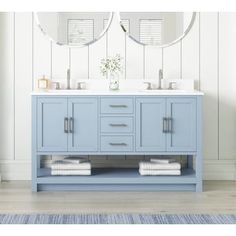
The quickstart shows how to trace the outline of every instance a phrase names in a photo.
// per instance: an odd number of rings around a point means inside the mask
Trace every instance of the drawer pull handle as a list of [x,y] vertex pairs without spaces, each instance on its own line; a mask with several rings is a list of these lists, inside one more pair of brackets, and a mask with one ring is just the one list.
[[172,133],[173,129],[172,124],[172,118],[168,117],[170,118],[167,118],[168,124],[168,128],[167,132],[170,133]]
[[110,107],[115,108],[126,108],[128,106],[126,105],[109,105]]
[[127,144],[125,143],[108,143],[112,146],[127,146]]
[[163,133],[167,133],[167,118],[164,117],[163,120],[163,131],[162,129]]
[[66,116],[64,119],[64,133],[68,133],[68,119]]
[[128,125],[124,124],[111,124],[113,123],[109,124],[111,127],[126,127]]
[[73,119],[74,118],[70,117],[69,128],[69,132],[72,133],[73,133],[74,128],[74,124]]

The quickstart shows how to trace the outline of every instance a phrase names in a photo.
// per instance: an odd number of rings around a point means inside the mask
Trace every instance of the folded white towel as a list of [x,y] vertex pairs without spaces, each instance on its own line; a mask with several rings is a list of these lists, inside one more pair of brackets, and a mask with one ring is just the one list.
[[91,175],[91,170],[51,170],[51,175],[61,175],[65,176],[70,175]]
[[84,157],[70,156],[66,157],[62,160],[65,162],[73,163],[77,164],[85,162],[88,162],[88,159]]
[[176,162],[174,159],[164,159],[152,158],[151,157],[150,162],[159,163],[166,164]]
[[66,162],[62,160],[58,160],[54,162],[53,162],[51,166],[51,169],[56,170],[87,170],[91,169],[91,163],[89,161],[81,163],[70,163],[66,161]]
[[139,163],[139,167],[140,169],[151,170],[180,170],[181,168],[181,164],[176,162],[172,163],[162,164],[162,163],[146,162],[143,161]]
[[140,176],[141,175],[148,175],[152,176],[159,175],[181,175],[181,171],[179,170],[151,170],[143,169],[139,169]]

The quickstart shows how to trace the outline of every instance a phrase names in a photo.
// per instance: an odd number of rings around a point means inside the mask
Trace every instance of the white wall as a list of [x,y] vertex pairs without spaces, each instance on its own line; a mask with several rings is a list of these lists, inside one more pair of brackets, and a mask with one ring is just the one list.
[[[120,52],[125,62],[125,72],[122,79],[144,78],[149,79],[158,78],[158,69],[163,68],[165,78],[195,79],[197,86],[206,93],[204,100],[204,179],[236,179],[236,95],[235,91],[236,83],[235,55],[236,47],[236,29],[234,25],[236,21],[236,13],[203,13],[197,14],[196,22],[187,36],[180,42],[168,48],[160,49],[153,47],[144,47],[137,44],[125,36],[120,28],[116,15],[114,18],[110,29],[99,41],[89,47],[74,49],[67,49],[53,44],[46,39],[34,23],[32,13],[0,13],[1,35],[4,39],[0,44],[0,58],[1,62],[0,79],[1,114],[0,119],[0,161],[1,171],[4,179],[30,179],[31,140],[30,129],[31,120],[30,93],[34,85],[34,80],[45,74],[53,79],[65,80],[66,70],[69,66],[72,71],[72,78],[94,78],[101,79],[99,68],[100,58]],[[116,163],[122,158],[129,166],[136,157],[121,157],[116,158]],[[103,156],[96,159],[99,164],[109,161],[112,157]]]

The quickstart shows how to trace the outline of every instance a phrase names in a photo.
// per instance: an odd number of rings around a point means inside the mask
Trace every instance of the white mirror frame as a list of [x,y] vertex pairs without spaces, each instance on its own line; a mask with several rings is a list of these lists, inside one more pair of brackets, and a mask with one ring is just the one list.
[[102,31],[98,38],[95,38],[94,40],[84,44],[80,45],[71,45],[63,44],[58,42],[49,35],[47,33],[42,27],[40,23],[39,18],[37,12],[34,12],[34,19],[36,23],[40,30],[44,35],[46,37],[52,42],[60,46],[62,46],[68,48],[80,48],[91,45],[92,44],[99,40],[101,38],[102,38],[109,28],[111,24],[113,17],[114,13],[113,12],[109,12],[110,14],[106,28]]
[[176,39],[173,41],[169,43],[161,45],[150,45],[144,44],[141,42],[137,40],[133,37],[127,32],[124,31],[125,27],[123,26],[120,12],[116,13],[118,14],[118,18],[120,25],[122,29],[128,37],[135,41],[137,43],[143,46],[151,46],[159,48],[163,48],[168,47],[178,42],[184,38],[188,33],[191,29],[195,21],[196,16],[196,12],[193,12],[192,14],[192,18],[188,27],[181,36]]

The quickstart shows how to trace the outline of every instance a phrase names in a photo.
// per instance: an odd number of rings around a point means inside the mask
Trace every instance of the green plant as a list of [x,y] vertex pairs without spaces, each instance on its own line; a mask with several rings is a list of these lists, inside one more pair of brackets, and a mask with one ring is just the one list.
[[106,76],[107,73],[110,73],[111,75],[115,75],[123,72],[122,62],[122,58],[121,58],[120,54],[116,54],[115,56],[111,57],[109,57],[101,59],[101,61],[100,70],[103,76]]

